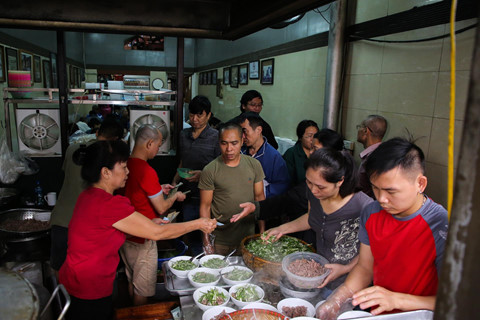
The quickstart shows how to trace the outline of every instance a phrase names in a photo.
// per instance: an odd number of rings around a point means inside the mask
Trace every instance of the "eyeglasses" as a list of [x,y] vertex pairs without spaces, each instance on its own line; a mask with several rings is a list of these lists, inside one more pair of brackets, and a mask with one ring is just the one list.
[[373,131],[373,130],[367,126],[362,124],[363,125],[357,125],[356,128],[358,130],[363,129],[367,129],[371,131],[372,133]]

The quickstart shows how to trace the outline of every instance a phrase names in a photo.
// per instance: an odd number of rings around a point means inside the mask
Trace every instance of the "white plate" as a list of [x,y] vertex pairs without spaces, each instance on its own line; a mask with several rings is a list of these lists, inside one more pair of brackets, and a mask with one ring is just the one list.
[[359,318],[368,317],[372,315],[371,313],[364,311],[354,310],[352,311],[348,311],[341,314],[337,319],[337,320],[352,319]]
[[283,307],[288,307],[305,306],[307,309],[306,317],[314,317],[315,315],[315,310],[316,310],[313,305],[309,302],[305,300],[297,298],[287,298],[278,302],[277,307],[278,311],[286,316],[283,312]]
[[202,320],[210,320],[221,313],[223,311],[225,311],[227,313],[235,312],[236,310],[232,308],[224,306],[215,306],[205,311],[202,316]]
[[278,312],[278,310],[274,307],[268,304],[259,302],[252,302],[243,307],[242,306],[242,310],[247,309],[260,309],[267,310],[275,312]]

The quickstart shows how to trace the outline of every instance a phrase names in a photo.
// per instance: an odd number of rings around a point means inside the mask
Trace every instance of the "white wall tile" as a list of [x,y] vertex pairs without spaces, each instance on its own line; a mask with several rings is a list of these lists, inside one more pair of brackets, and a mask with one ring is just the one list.
[[344,104],[350,108],[371,109],[376,110],[378,106],[380,85],[380,74],[371,74],[369,75],[351,75],[347,76],[345,81],[344,96]]
[[356,41],[349,44],[348,48],[348,52],[346,72],[348,74],[376,74],[381,73],[382,60],[383,56],[383,49],[384,45],[379,43],[375,43],[366,41]]
[[[450,102],[450,72],[439,72],[439,76],[436,96],[434,117],[449,118],[450,108],[449,106]],[[456,89],[455,118],[459,120],[463,120],[465,115],[470,75],[470,71],[456,71]]]
[[[433,118],[432,131],[430,137],[430,143],[428,151],[426,155],[428,161],[434,163],[445,166],[449,165],[448,164],[448,146],[449,124],[449,120],[447,119]],[[455,123],[454,153],[454,162],[455,164],[458,160],[464,121],[458,120]]]
[[426,72],[424,73],[405,73],[383,74],[381,76],[380,85],[379,102],[378,111],[395,112],[406,114],[428,116],[432,116],[433,114],[438,73],[432,72]]

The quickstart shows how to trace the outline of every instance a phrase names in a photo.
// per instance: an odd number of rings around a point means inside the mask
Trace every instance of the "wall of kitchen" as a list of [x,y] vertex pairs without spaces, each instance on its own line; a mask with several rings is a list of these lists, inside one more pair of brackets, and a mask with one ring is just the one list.
[[[405,136],[408,130],[425,152],[427,159],[427,175],[431,179],[426,193],[440,203],[446,205],[448,111],[449,93],[449,38],[425,42],[396,44],[359,41],[349,43],[346,61],[346,77],[343,92],[341,131],[348,140],[355,141],[357,132],[355,127],[369,114],[380,114],[386,117],[390,124],[386,139],[396,136]],[[261,92],[265,102],[262,115],[269,123],[277,136],[296,140],[295,129],[298,122],[304,119],[312,119],[321,125],[323,116],[327,47],[321,46],[279,54],[271,49],[313,36],[328,30],[329,13],[327,5],[314,12],[309,12],[298,22],[280,30],[266,29],[235,41],[196,39],[185,39],[185,67],[204,71],[216,69],[218,80],[223,79],[223,68],[256,60],[274,58],[274,81],[272,85],[262,85],[259,80],[248,80],[248,84],[233,88],[228,85],[198,85],[198,73],[194,75],[193,92],[205,95],[211,100],[215,116],[226,121],[239,114],[239,99],[246,90],[255,89]],[[87,66],[120,66],[149,69],[152,80],[156,77],[167,78],[164,69],[176,67],[176,38],[165,38],[165,52],[123,51],[123,42],[129,35],[66,33],[67,57]],[[456,157],[461,139],[475,28],[457,35],[457,64]],[[398,0],[356,0],[354,9],[355,24],[404,11],[430,2],[425,0],[402,1]],[[49,51],[56,51],[56,32],[0,29],[4,33]],[[378,38],[378,40],[412,40],[432,37],[448,33],[448,25],[444,24]],[[91,67],[85,73],[87,82],[96,80],[97,67]],[[474,24],[476,19],[457,23],[457,29]],[[359,143],[355,143],[354,154],[357,159],[363,148]],[[71,110],[80,114],[87,112],[88,106]],[[3,107],[0,113],[0,120],[4,120]],[[6,84],[0,82],[0,89]],[[45,55],[41,59],[50,59]]]
[[[368,114],[381,114],[390,122],[385,140],[396,136],[413,136],[426,155],[427,175],[430,179],[426,192],[432,198],[443,205],[447,204],[447,161],[450,70],[450,46],[448,38],[416,43],[393,44],[359,41],[349,43],[346,61],[346,78],[343,94],[341,131],[348,140],[356,141],[357,133],[356,127]],[[262,115],[269,123],[277,136],[295,139],[295,127],[300,120],[308,118],[322,124],[326,61],[326,46],[272,57],[275,61],[273,85],[261,85],[258,80],[249,80],[248,85],[232,88],[223,84],[221,90],[223,98],[217,97],[216,85],[198,85],[198,93],[205,95],[212,101],[213,111],[221,120],[226,121],[239,113],[239,99],[247,89],[255,89],[263,93],[265,104]],[[461,140],[472,54],[476,28],[457,35],[457,85],[455,147],[455,156],[457,160]],[[357,1],[355,22],[358,23],[404,11],[429,1]],[[449,32],[449,24],[443,24],[432,27],[380,37],[379,40],[412,40],[438,36]],[[457,22],[457,30],[476,23],[477,19]],[[355,142],[354,154],[357,159],[364,146]],[[230,65],[216,67],[218,78],[223,78],[223,68]]]

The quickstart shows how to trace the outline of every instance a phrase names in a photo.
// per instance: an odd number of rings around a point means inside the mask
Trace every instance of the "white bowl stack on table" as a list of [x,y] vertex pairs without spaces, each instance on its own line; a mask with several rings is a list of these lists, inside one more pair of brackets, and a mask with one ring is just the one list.
[[[191,285],[197,288],[199,288],[205,286],[216,286],[220,280],[220,272],[216,270],[207,268],[200,267],[192,270],[191,269],[187,276]],[[205,281],[205,277],[203,276],[205,276],[215,279],[212,281]],[[199,278],[204,278],[200,281],[199,282]]]
[[197,260],[190,261],[195,265],[195,268],[183,270],[181,270],[174,268],[175,264],[179,262],[180,261],[188,261],[193,257],[189,256],[179,256],[173,258],[168,261],[168,266],[172,273],[176,276],[180,278],[187,278],[190,271],[198,267],[199,261]]
[[[230,299],[230,295],[228,291],[223,288],[216,286],[204,286],[195,290],[193,294],[193,299],[195,303],[201,310],[205,311],[213,307],[218,306],[226,306]],[[223,302],[221,303],[212,300],[213,303],[204,303],[200,301],[205,294],[211,298],[214,296],[218,297],[219,296],[223,296],[222,298]]]
[[[261,302],[266,294],[263,289],[257,285],[253,284],[238,284],[231,287],[229,291],[232,300],[237,307],[242,308],[250,303],[255,302]],[[244,296],[240,297],[237,295],[240,293],[248,293],[252,291],[253,289],[256,293],[257,298],[253,299],[249,294],[249,297]]]
[[293,310],[291,309],[301,307],[305,307],[305,314],[300,315],[298,316],[315,317],[316,310],[313,305],[309,302],[305,300],[297,298],[287,298],[278,302],[277,307],[278,311],[284,315],[290,318],[294,318]]

